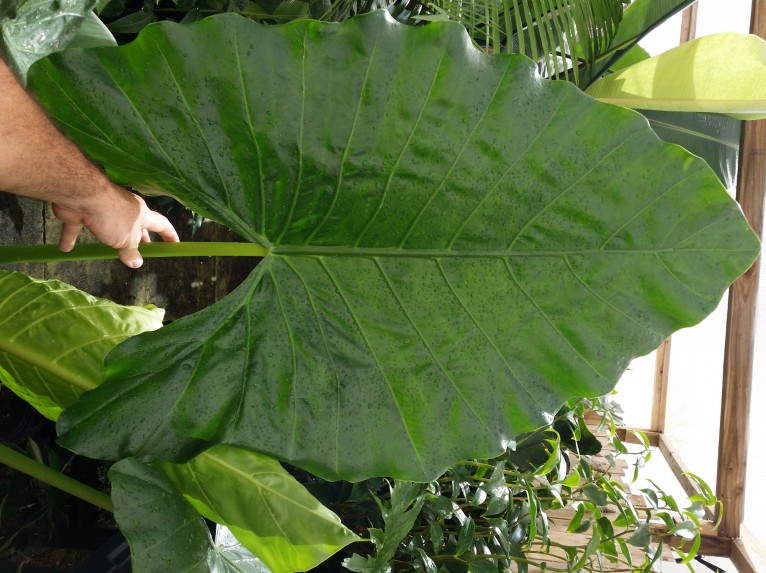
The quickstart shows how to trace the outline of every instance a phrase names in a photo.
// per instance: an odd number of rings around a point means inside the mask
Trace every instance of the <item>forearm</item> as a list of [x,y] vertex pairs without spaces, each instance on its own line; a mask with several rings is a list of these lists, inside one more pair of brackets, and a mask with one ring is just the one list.
[[96,196],[109,193],[111,184],[104,174],[84,157],[77,147],[62,135],[17,81],[5,63],[0,58],[0,190],[52,202],[73,209],[79,209]]
[[59,245],[63,251],[71,251],[82,228],[87,227],[98,240],[116,249],[122,261],[133,269],[141,266],[142,260],[138,249],[139,243],[150,241],[149,232],[156,232],[166,241],[178,241],[178,235],[170,222],[163,216],[150,210],[141,198],[114,184],[67,139],[59,132],[36,103],[23,89],[4,62],[0,58],[0,190],[52,202],[55,215],[63,222]]

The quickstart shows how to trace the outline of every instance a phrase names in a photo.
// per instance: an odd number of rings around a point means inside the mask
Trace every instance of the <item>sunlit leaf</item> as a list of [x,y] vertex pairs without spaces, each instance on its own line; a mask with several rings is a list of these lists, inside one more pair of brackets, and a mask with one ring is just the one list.
[[227,528],[221,526],[217,526],[214,538],[215,546],[215,552],[209,560],[211,573],[250,573],[275,573],[245,548]]
[[588,94],[600,100],[638,109],[691,112],[707,112],[727,114],[740,119],[752,119],[766,117],[766,41],[756,36],[726,32],[707,36],[687,42],[664,53],[609,75],[592,84],[587,90]]
[[20,273],[0,270],[0,381],[50,420],[56,420],[63,409],[73,404],[83,392],[95,388],[102,382],[104,375],[103,360],[107,353],[120,342],[131,336],[161,327],[164,311],[155,307],[122,306],[103,299],[99,299],[58,281],[36,280]]
[[[623,12],[622,0],[552,0],[545,2],[538,0],[504,0],[500,3],[484,0],[478,0],[468,3],[458,0],[435,0],[428,4],[429,9],[436,11],[439,19],[448,18],[464,26],[473,40],[483,49],[493,53],[508,52],[525,54],[539,63],[541,73],[547,77],[559,77],[570,80],[579,85],[588,78],[597,58],[607,51],[620,22]],[[416,19],[427,19],[420,15]]]

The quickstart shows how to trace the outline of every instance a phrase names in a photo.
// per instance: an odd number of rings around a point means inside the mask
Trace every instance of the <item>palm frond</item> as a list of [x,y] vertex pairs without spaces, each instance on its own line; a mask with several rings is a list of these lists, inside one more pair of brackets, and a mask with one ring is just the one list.
[[525,54],[539,63],[541,72],[547,77],[568,79],[580,85],[582,76],[589,77],[588,71],[594,64],[597,58],[607,50],[621,20],[623,8],[622,0],[423,0],[429,12],[441,15],[464,25],[478,46],[488,52],[512,52]]
[[382,8],[387,9],[397,20],[415,25],[422,25],[434,20],[451,20],[462,24],[478,47],[490,53],[508,52],[525,54],[537,62],[541,73],[546,77],[567,79],[579,85],[587,83],[598,58],[607,52],[621,20],[623,9],[623,0],[310,0],[312,17],[323,20],[342,21],[354,15]]

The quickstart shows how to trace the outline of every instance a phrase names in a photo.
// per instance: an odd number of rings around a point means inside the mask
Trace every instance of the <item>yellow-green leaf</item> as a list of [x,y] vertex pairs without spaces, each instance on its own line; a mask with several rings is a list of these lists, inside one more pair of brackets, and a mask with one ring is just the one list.
[[756,36],[733,33],[721,33],[703,37],[636,64],[599,80],[586,90],[588,94],[602,101],[637,109],[694,112],[710,112],[727,114],[742,119],[766,118],[766,41]]
[[29,403],[50,420],[56,420],[63,409],[74,403],[84,391],[93,389],[101,383],[104,375],[103,361],[107,353],[116,345],[131,336],[161,327],[164,310],[154,307],[121,306],[107,300],[96,298],[73,287],[55,280],[37,280],[16,272],[0,271],[0,382]]

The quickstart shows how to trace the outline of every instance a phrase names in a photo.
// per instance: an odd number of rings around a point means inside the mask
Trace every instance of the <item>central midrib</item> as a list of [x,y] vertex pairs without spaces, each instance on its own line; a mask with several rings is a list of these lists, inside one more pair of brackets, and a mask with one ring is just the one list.
[[559,257],[605,255],[627,256],[632,255],[649,255],[687,253],[693,254],[718,252],[737,253],[750,253],[750,249],[719,249],[709,248],[681,249],[672,247],[653,249],[598,249],[526,250],[494,250],[422,249],[322,246],[288,245],[280,245],[269,248],[269,254],[277,256],[314,256],[318,257],[329,256],[371,258],[389,257],[394,258],[486,258],[497,259],[543,257]]

